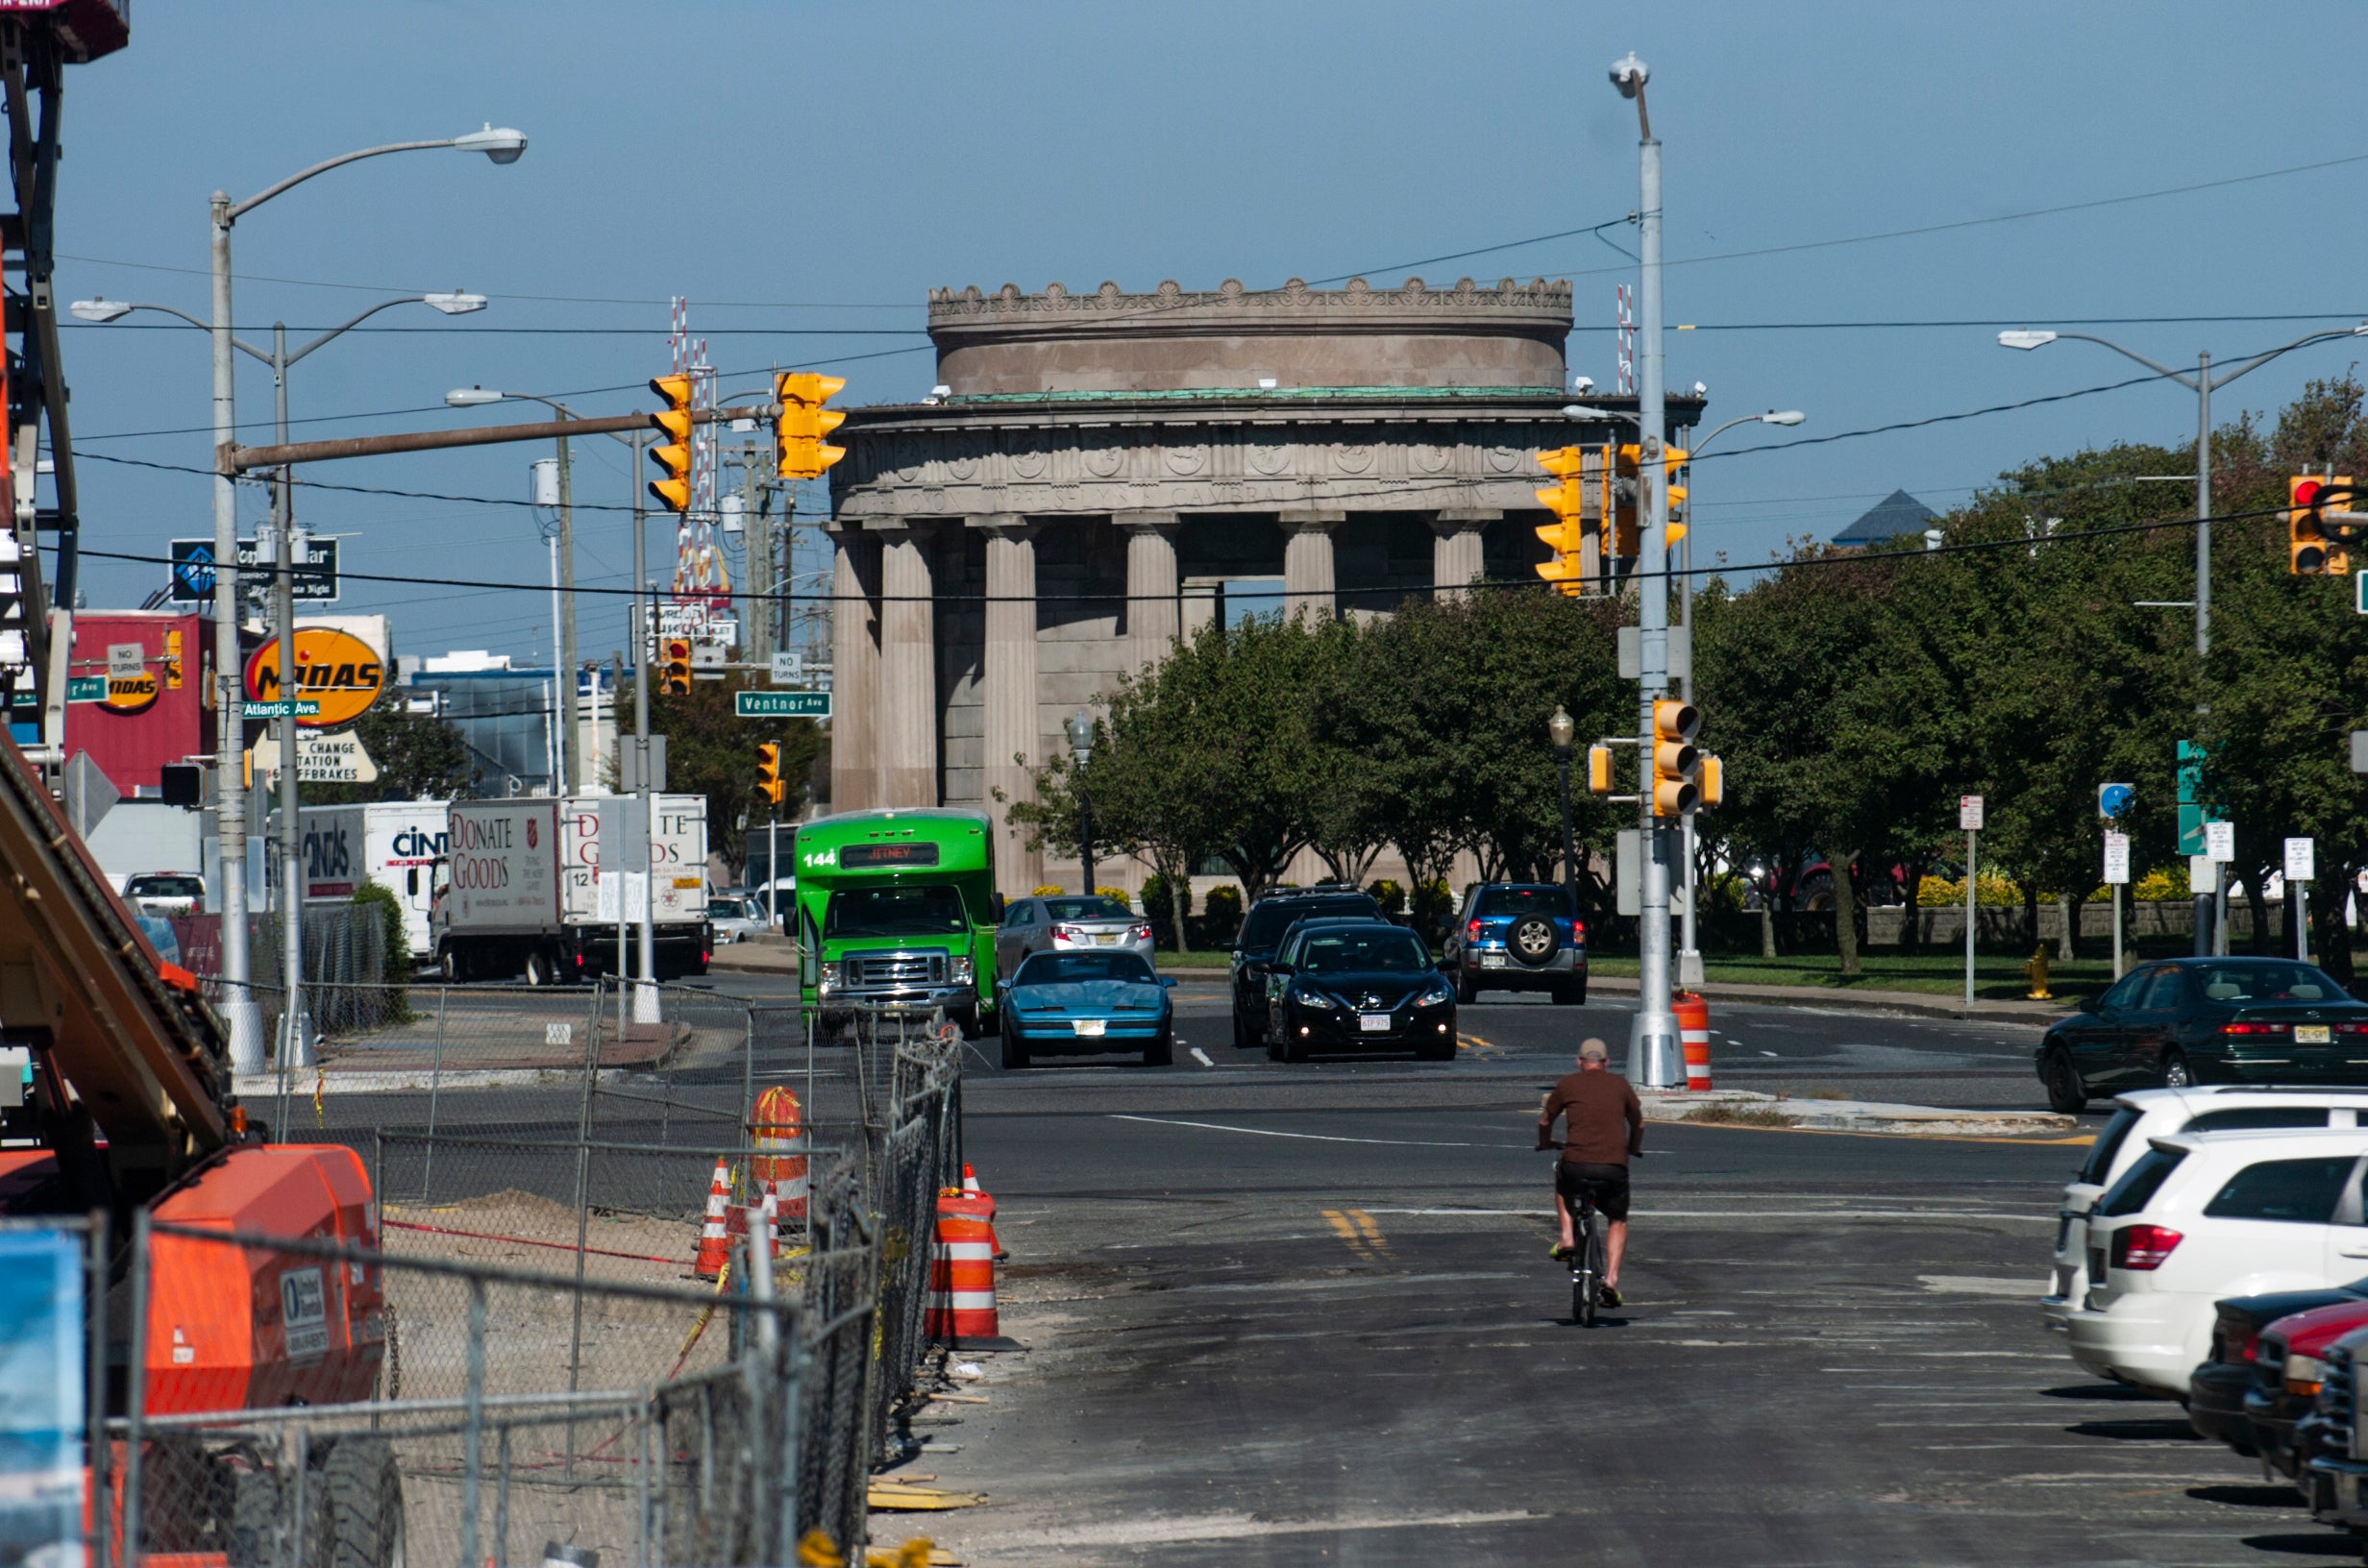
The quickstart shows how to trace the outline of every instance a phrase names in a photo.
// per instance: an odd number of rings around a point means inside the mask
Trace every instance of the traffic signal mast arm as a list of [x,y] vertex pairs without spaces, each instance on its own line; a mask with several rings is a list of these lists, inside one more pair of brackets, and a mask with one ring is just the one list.
[[[262,446],[224,445],[216,449],[215,473],[233,477],[254,470],[314,462],[608,433],[621,434],[652,428],[650,413],[631,414],[494,426],[456,430],[393,434]],[[740,420],[772,420],[779,414],[779,404],[769,403],[694,411],[693,424],[721,424]]]

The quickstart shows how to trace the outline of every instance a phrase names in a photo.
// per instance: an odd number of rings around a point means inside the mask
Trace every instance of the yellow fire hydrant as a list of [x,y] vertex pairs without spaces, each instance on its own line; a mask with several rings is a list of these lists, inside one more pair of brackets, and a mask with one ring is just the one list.
[[2040,1000],[2052,999],[2049,984],[2049,962],[2044,945],[2036,948],[2025,968],[2030,985],[2026,999]]

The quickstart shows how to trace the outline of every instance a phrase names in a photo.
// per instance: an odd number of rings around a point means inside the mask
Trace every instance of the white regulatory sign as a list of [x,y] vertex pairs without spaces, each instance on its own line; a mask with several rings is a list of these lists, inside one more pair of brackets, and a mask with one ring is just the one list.
[[2213,862],[2223,864],[2231,863],[2235,859],[2234,823],[2227,821],[2208,821],[2205,825],[2207,858]]
[[2287,882],[2307,882],[2315,880],[2314,860],[2314,840],[2306,837],[2284,839],[2283,844],[2283,875]]
[[1981,831],[1984,826],[1984,797],[1977,795],[1961,796],[1960,808],[1960,829],[1965,831]]
[[2131,851],[2129,835],[2109,831],[2105,836],[2104,852],[2104,882],[2109,885],[2127,885],[2130,881]]

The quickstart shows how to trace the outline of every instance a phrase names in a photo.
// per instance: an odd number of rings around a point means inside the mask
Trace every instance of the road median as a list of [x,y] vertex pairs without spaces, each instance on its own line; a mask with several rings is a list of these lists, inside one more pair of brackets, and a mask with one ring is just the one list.
[[2043,1134],[2070,1136],[2083,1130],[2077,1117],[2048,1112],[1985,1111],[1818,1097],[1802,1097],[1743,1090],[1665,1090],[1640,1088],[1639,1096],[1647,1120],[1700,1125],[1973,1138],[2025,1137]]

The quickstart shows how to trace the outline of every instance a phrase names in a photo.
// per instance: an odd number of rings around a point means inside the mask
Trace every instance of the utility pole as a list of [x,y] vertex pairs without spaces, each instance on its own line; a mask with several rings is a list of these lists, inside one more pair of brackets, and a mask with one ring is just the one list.
[[747,609],[742,631],[743,659],[755,664],[768,664],[780,640],[775,635],[776,579],[770,510],[771,488],[763,481],[760,463],[771,454],[769,446],[752,442],[740,448],[744,540],[747,562]]
[[[294,653],[295,621],[293,583],[296,543],[292,513],[292,471],[284,466],[278,471],[274,508],[274,620],[278,636],[279,698],[288,705],[287,716],[277,722],[280,761],[284,1023],[280,1050],[283,1085],[286,1067],[311,1065],[304,1034],[302,910],[305,886],[300,818],[299,725],[294,712],[299,691]],[[287,360],[284,325],[275,322],[273,333],[276,440],[287,441]]]
[[569,437],[561,434],[555,443],[558,494],[557,555],[559,576],[560,615],[559,647],[556,651],[556,711],[561,729],[561,776],[557,796],[582,791],[586,782],[581,754],[577,692],[578,649],[572,514],[572,468]]
[[[265,1066],[260,1012],[252,992],[248,919],[246,787],[243,775],[243,663],[239,649],[240,605],[235,491],[232,475],[217,473],[213,488],[216,720],[215,790],[223,1013],[230,1027],[232,1063],[236,1071],[259,1071]],[[229,194],[216,190],[210,201],[211,267],[210,322],[212,427],[217,449],[235,440],[230,244],[233,210]]]
[[[1637,476],[1645,528],[1643,559],[1638,572],[1640,644],[1640,742],[1644,758],[1651,758],[1657,740],[1654,704],[1668,690],[1667,549],[1667,478],[1664,453],[1665,418],[1663,335],[1661,146],[1651,133],[1644,90],[1650,72],[1633,53],[1612,66],[1611,79],[1621,93],[1637,103],[1640,130],[1640,291],[1642,320],[1639,383],[1640,453]],[[1640,808],[1640,1000],[1631,1034],[1627,1077],[1639,1087],[1679,1087],[1684,1083],[1671,988],[1670,834],[1661,825],[1648,780]]]

